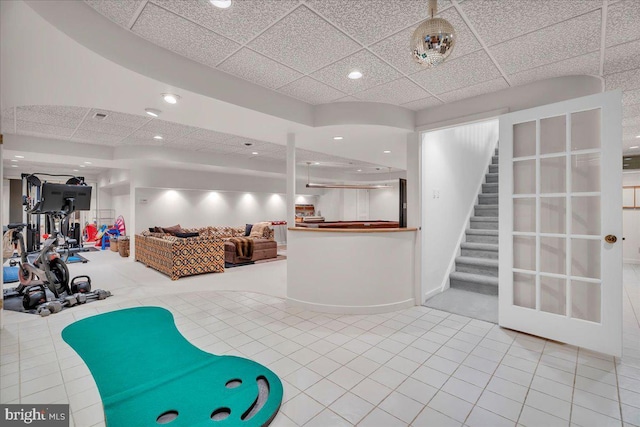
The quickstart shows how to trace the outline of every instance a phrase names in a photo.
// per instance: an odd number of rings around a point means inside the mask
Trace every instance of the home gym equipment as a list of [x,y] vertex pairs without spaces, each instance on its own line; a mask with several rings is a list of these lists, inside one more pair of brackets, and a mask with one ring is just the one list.
[[267,426],[276,415],[282,401],[283,391],[281,380],[273,372],[257,362],[236,356],[219,356],[202,351],[189,342],[177,329],[172,315],[168,310],[158,307],[138,307],[115,311],[86,318],[67,326],[62,332],[62,337],[80,356],[88,366],[96,383],[103,403],[106,424],[112,427],[149,426],[170,422],[173,427],[212,427],[212,420],[227,426]]
[[[55,227],[59,223],[61,228],[65,227],[70,214],[77,210],[90,210],[91,187],[79,184],[83,182],[77,178],[70,180],[71,184],[41,183],[36,192],[39,199],[32,199],[28,193],[25,197],[28,215],[45,215],[50,233],[38,252],[28,253],[23,232],[29,223],[14,223],[7,226],[12,245],[19,247],[20,258],[17,262],[19,287],[3,291],[4,298],[22,296],[22,309],[27,310],[35,310],[43,316],[61,311],[64,306],[70,307],[86,300],[103,299],[110,296],[109,292],[98,290],[91,293],[91,280],[87,275],[74,278],[71,282],[73,291],[69,285],[69,272],[65,263],[60,257],[58,250],[62,239],[67,245],[70,240]],[[31,174],[27,179],[30,185],[35,187],[36,182]],[[54,296],[50,298],[47,294],[48,290]],[[65,250],[68,257],[69,248]]]

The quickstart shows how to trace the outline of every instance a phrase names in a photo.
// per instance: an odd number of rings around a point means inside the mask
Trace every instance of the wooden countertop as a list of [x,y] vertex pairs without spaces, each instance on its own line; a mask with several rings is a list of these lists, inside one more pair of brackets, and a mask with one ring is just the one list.
[[344,233],[373,233],[398,232],[417,231],[417,228],[362,228],[358,229],[342,228],[315,228],[293,227],[288,227],[288,230],[294,231],[313,232],[321,232]]

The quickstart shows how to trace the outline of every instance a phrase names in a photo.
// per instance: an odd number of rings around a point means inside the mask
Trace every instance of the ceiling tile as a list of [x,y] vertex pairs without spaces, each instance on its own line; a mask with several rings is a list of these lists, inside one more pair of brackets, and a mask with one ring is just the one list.
[[199,151],[210,152],[214,153],[227,154],[238,152],[241,149],[238,147],[229,145],[221,144],[207,144],[207,145],[197,150]]
[[117,145],[123,137],[112,134],[93,131],[89,130],[79,129],[73,134],[71,141],[78,142],[103,145]]
[[[307,3],[318,12],[347,33],[366,45],[373,43],[407,26],[428,18],[428,0],[405,0],[399,1],[377,0],[308,0]],[[440,0],[437,7],[442,11],[451,4],[448,0]]]
[[134,16],[138,8],[143,2],[143,0],[120,0],[116,1],[112,0],[85,0],[85,2],[109,19],[124,27],[129,28],[129,23]]
[[[332,64],[312,74],[313,78],[332,86],[346,93],[352,93],[361,91],[402,77],[401,73],[395,70],[367,50],[362,50],[357,53]],[[362,71],[363,77],[356,80],[349,79],[347,75],[354,70]]]
[[296,0],[267,0],[235,1],[229,9],[221,9],[213,6],[207,1],[152,0],[152,2],[174,12],[216,32],[232,39],[240,43],[246,43],[270,25],[275,22],[300,2]]
[[392,82],[381,85],[356,94],[354,96],[361,100],[376,102],[381,102],[399,105],[420,99],[428,97],[429,93],[405,77]]
[[607,12],[607,17],[606,46],[609,47],[633,40],[640,39],[640,6],[637,0],[624,0],[608,7]]
[[512,74],[539,66],[600,50],[600,37],[594,35],[600,33],[601,12],[598,10],[529,34],[508,41],[490,48],[492,54],[505,73]]
[[640,87],[639,89],[631,90],[627,90],[623,91],[622,101],[624,106],[640,104]]
[[272,60],[247,48],[243,48],[222,63],[218,68],[226,72],[258,84],[272,89],[276,89],[304,75],[278,62]]
[[432,96],[407,103],[401,105],[402,107],[417,111],[425,109],[431,107],[435,105],[442,105],[443,102]]
[[332,101],[335,102],[357,102],[360,101],[356,98],[352,96],[345,96],[345,97]]
[[509,87],[504,78],[500,77],[499,78],[459,89],[438,95],[445,102],[451,102],[484,94],[501,90]]
[[47,114],[29,110],[24,110],[19,107],[16,110],[17,116],[17,120],[51,125],[55,126],[64,127],[75,129],[80,124],[82,120],[81,118],[77,118],[65,116]]
[[73,128],[54,126],[53,125],[17,120],[17,134],[23,134],[43,136],[50,136],[68,138],[73,134],[74,130]]
[[23,106],[17,107],[22,110],[31,111],[51,115],[75,118],[83,118],[86,114],[88,109],[80,107],[61,106],[55,105],[29,105],[27,106]]
[[[640,40],[610,47],[605,50],[604,73],[605,75],[629,70],[636,68],[640,68]],[[640,10],[640,3],[638,3],[638,7]],[[640,26],[640,21],[638,21],[638,26]]]
[[623,139],[627,139],[634,138],[639,135],[640,135],[640,126],[625,126],[627,127],[623,127]]
[[194,132],[188,135],[187,139],[194,139],[203,141],[211,143],[216,143],[225,141],[229,140],[234,137],[234,135],[218,132],[206,129],[199,129]]
[[79,129],[103,133],[118,136],[121,138],[129,135],[134,132],[136,128],[124,126],[119,125],[112,123],[103,122],[98,119],[89,119],[89,118],[80,123]]
[[[410,52],[410,39],[416,27],[411,26],[371,46],[371,50],[379,55],[384,59],[403,72],[410,74],[417,72],[424,69],[418,64],[414,60]],[[456,31],[456,44],[448,61],[475,51],[481,49],[480,45],[458,13],[454,8],[450,8],[440,14],[440,16],[448,20],[454,27]]]
[[434,68],[421,71],[411,76],[417,83],[436,95],[494,79],[501,76],[500,73],[484,50],[481,50],[445,63]]
[[[102,123],[106,123],[111,124],[133,128],[137,128],[154,119],[148,116],[136,115],[123,113],[102,109],[97,109],[93,108],[86,117],[85,122],[98,120]],[[97,113],[106,114],[106,117],[102,119],[96,119],[95,116]]]
[[508,76],[513,85],[521,85],[535,81],[556,77],[574,75],[595,75],[599,74],[600,52],[594,52],[589,54],[576,57],[550,64],[545,65]]
[[640,69],[635,69],[637,70],[632,70],[605,76],[605,83],[607,91],[618,89],[622,89],[623,91],[635,89],[640,89]]
[[163,140],[165,146],[171,148],[175,148],[186,149],[192,151],[200,150],[211,144],[205,141],[195,139],[191,139],[188,137],[184,138],[170,138],[166,140]]
[[627,126],[640,126],[640,115],[637,115],[637,116],[625,118],[622,121],[622,125],[626,127]]
[[318,104],[327,103],[335,100],[344,97],[344,93],[311,78],[306,76],[287,85],[279,89],[280,92],[297,98],[312,104]]
[[149,122],[139,129],[140,132],[147,132],[154,135],[159,135],[167,137],[171,136],[174,137],[182,137],[198,130],[198,128],[162,120],[154,119]]
[[5,133],[15,133],[15,121],[14,108],[6,108],[2,111],[1,115],[0,132]]
[[157,140],[153,139],[153,135],[145,132],[137,131],[137,132],[119,142],[118,145],[127,146],[156,146],[158,147],[167,145],[167,141],[163,140]]
[[628,118],[633,117],[640,116],[640,104],[637,104],[633,105],[623,106],[623,118]]
[[150,41],[191,59],[213,67],[241,46],[239,44],[216,34],[211,31],[184,19],[153,4],[148,3],[131,30]]
[[253,49],[304,73],[310,73],[323,67],[358,50],[360,46],[351,39],[321,18],[306,7],[301,6],[255,39],[248,45]]
[[[516,37],[571,18],[602,6],[602,0],[530,0],[526,1],[522,0],[468,0],[460,5],[464,13],[471,22],[480,36],[488,46],[498,44]],[[600,35],[600,30],[591,32],[590,37],[599,43]],[[534,55],[539,49],[525,53]]]

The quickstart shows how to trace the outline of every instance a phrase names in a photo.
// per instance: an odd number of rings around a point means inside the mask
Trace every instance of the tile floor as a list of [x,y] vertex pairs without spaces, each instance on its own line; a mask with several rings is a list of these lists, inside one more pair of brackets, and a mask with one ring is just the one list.
[[74,427],[104,426],[100,399],[94,382],[82,360],[61,340],[60,331],[71,322],[101,312],[141,305],[159,305],[171,310],[182,333],[195,345],[217,354],[233,354],[249,357],[273,369],[283,381],[285,393],[281,409],[272,426],[470,426],[640,426],[640,266],[625,265],[624,337],[625,356],[618,359],[499,328],[495,325],[424,307],[416,307],[388,314],[348,316],[322,314],[289,307],[281,297],[285,293],[286,261],[236,268],[222,274],[187,278],[173,282],[152,270],[108,252],[87,254],[90,264],[71,264],[71,274],[91,273],[95,286],[114,291],[114,297],[44,318],[10,312],[4,312],[5,329],[0,332],[0,403],[70,403]]

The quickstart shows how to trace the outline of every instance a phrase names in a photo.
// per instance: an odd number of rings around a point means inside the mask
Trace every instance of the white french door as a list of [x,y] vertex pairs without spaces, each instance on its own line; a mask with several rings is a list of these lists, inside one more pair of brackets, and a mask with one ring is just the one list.
[[499,158],[499,322],[500,326],[620,357],[622,349],[622,164],[621,93],[617,90],[507,114],[500,117]]

